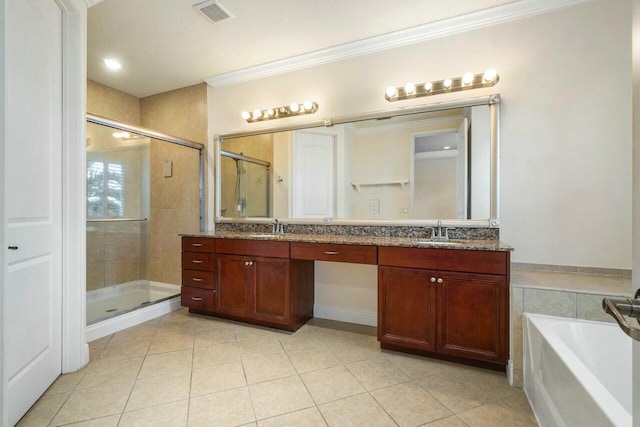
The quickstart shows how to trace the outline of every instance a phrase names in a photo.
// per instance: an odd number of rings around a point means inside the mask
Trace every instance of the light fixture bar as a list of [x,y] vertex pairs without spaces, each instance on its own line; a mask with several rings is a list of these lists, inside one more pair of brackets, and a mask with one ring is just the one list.
[[490,69],[482,73],[474,74],[470,73],[466,73],[462,76],[453,78],[416,84],[412,83],[408,83],[402,86],[390,86],[385,93],[385,99],[390,102],[440,94],[464,90],[494,86],[499,80],[499,76],[494,69]]
[[246,111],[242,112],[242,117],[249,123],[259,122],[264,121],[289,117],[312,114],[318,111],[318,106],[317,102],[305,101],[302,103],[293,103],[287,106],[283,106],[275,108],[261,109],[257,109],[252,112]]

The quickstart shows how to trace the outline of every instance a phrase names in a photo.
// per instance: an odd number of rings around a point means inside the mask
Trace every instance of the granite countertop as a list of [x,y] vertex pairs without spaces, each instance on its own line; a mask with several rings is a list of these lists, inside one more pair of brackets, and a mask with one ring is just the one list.
[[219,231],[217,232],[204,232],[189,234],[183,234],[183,236],[194,237],[202,237],[257,240],[314,243],[346,244],[363,245],[388,246],[404,247],[464,250],[505,251],[512,251],[513,248],[497,240],[448,240],[446,244],[436,242],[431,244],[427,243],[416,243],[416,238],[396,237],[358,236],[327,234],[301,234],[293,233],[275,234],[243,232],[227,231]]

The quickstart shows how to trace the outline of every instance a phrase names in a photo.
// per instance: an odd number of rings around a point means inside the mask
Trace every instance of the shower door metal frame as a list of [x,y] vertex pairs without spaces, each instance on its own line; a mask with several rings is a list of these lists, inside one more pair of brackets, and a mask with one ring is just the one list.
[[133,125],[125,124],[117,121],[93,114],[87,113],[86,118],[87,122],[106,126],[111,128],[139,134],[146,137],[190,148],[197,149],[199,153],[199,228],[201,232],[204,231],[205,212],[204,211],[204,152],[205,146],[200,143],[172,136],[149,129]]

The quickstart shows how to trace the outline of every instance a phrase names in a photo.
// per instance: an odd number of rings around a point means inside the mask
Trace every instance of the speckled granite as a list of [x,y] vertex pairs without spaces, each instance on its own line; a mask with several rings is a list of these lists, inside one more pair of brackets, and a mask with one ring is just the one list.
[[410,237],[364,236],[329,234],[303,234],[289,233],[273,235],[258,231],[247,232],[243,231],[219,231],[191,234],[185,234],[185,236],[225,238],[230,239],[246,239],[280,241],[295,242],[346,244],[405,247],[451,249],[458,250],[512,251],[513,249],[497,240],[466,240],[452,239],[444,243],[435,242],[417,243],[416,238]]
[[[338,236],[362,236],[418,238],[430,238],[432,227],[406,226],[362,226],[340,225],[318,225],[284,224],[285,232],[293,234],[306,234],[323,235],[328,234]],[[448,228],[449,239],[464,240],[499,240],[499,228],[475,228],[461,227],[459,228]],[[216,227],[218,231],[225,232],[269,233],[271,229],[271,224],[231,223],[217,223]]]

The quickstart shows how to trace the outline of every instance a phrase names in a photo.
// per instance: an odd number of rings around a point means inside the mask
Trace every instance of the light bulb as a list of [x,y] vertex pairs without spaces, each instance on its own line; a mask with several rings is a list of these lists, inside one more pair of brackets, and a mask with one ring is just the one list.
[[247,111],[243,111],[241,114],[243,119],[245,120],[249,120],[251,117],[251,113],[250,113]]
[[445,146],[444,145],[443,150],[448,150],[452,147],[448,146]]
[[299,111],[300,108],[299,104],[295,103],[292,103],[290,106],[290,110],[295,113]]
[[253,119],[257,119],[261,118],[263,114],[261,110],[255,109],[252,114]]
[[462,81],[463,85],[469,85],[473,82],[474,78],[474,74],[470,72],[466,72],[462,77]]
[[311,101],[307,100],[305,102],[304,100],[303,106],[304,110],[308,111],[312,109],[313,107],[313,105]]
[[447,79],[443,81],[443,85],[445,89],[450,89],[452,84],[452,80],[451,79]]
[[413,83],[409,82],[404,86],[404,90],[407,95],[413,94],[415,91],[415,86]]
[[386,95],[391,98],[392,97],[393,97],[397,94],[397,90],[396,87],[392,86],[389,86],[386,90]]
[[424,90],[428,92],[430,92],[431,91],[433,86],[431,82],[428,82],[424,84]]
[[495,69],[491,68],[486,70],[483,76],[484,80],[487,82],[495,83],[497,80],[497,72]]
[[122,67],[121,63],[118,60],[109,58],[105,58],[104,57],[103,62],[107,68],[113,71],[115,71],[121,69]]
[[266,112],[267,116],[270,116],[271,117],[275,115],[275,111],[272,109],[268,109]]
[[279,109],[280,113],[285,113],[287,112],[287,108],[285,107],[280,107]]

